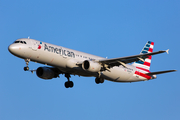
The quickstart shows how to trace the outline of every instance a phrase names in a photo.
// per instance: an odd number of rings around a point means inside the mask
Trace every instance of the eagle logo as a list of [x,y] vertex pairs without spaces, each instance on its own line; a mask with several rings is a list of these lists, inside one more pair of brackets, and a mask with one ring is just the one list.
[[41,49],[42,45],[42,42],[40,42],[39,46],[38,44],[38,49]]

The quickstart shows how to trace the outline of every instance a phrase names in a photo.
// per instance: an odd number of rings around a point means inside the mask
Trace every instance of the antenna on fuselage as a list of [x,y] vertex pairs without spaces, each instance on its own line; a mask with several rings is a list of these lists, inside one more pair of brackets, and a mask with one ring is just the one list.
[[30,39],[30,36],[28,36],[28,39]]

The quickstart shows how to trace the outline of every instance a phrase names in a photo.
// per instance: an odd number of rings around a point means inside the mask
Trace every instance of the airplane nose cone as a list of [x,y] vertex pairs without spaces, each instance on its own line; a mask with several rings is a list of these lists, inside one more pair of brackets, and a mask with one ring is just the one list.
[[16,54],[17,50],[18,52],[19,47],[13,44],[9,45],[8,49],[10,53],[15,54]]
[[13,45],[9,45],[8,49],[10,53],[11,51],[11,54],[14,50],[14,49]]

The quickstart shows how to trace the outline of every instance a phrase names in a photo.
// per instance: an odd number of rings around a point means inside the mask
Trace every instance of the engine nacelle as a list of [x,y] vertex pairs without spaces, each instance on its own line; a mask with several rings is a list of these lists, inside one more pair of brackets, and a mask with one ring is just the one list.
[[101,69],[101,65],[99,63],[92,61],[85,60],[82,65],[82,68],[87,71],[92,72],[99,72]]
[[39,78],[46,79],[50,79],[55,78],[55,72],[49,68],[47,67],[40,67],[36,70],[36,74]]

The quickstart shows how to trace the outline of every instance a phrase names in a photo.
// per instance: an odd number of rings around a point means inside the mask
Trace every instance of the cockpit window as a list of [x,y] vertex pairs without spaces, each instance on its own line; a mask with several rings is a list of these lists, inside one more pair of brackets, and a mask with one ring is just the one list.
[[16,41],[13,43],[18,43],[27,44],[25,41]]
[[16,41],[13,43],[19,43],[21,41]]

